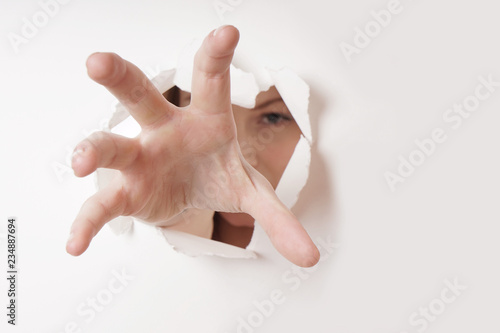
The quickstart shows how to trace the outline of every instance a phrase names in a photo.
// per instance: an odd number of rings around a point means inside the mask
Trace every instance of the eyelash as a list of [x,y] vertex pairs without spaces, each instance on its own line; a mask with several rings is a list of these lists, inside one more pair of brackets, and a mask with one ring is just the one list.
[[[276,125],[284,121],[290,121],[291,119],[289,116],[282,114],[278,112],[270,112],[262,115],[262,122],[266,125]],[[274,117],[274,120],[270,120],[273,119]]]

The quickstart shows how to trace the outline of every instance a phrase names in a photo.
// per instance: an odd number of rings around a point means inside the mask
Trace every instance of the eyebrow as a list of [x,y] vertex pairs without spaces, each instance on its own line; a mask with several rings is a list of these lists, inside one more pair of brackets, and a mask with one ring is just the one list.
[[[278,96],[267,101],[262,103],[263,104],[258,105],[253,109],[255,110],[260,109],[273,104],[274,103],[280,101],[284,103],[283,99],[279,96]],[[186,95],[184,98],[190,100],[191,98],[191,93],[187,94]]]
[[256,106],[255,109],[260,109],[270,105],[278,101],[283,101],[281,97],[276,97],[263,103]]

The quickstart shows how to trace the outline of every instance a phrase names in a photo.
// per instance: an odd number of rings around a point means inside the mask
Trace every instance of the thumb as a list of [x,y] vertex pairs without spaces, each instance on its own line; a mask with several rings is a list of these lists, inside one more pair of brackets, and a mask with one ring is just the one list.
[[318,249],[315,245],[306,231],[291,211],[280,201],[269,183],[259,186],[254,199],[248,211],[262,227],[270,239],[275,248],[286,258],[293,263],[302,267],[310,267],[315,265],[320,259],[320,254]]

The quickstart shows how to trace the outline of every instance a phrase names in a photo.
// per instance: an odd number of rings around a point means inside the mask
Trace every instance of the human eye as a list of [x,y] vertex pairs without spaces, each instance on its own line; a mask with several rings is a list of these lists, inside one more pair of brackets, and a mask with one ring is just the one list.
[[292,118],[285,114],[284,114],[277,112],[270,112],[262,114],[261,119],[262,123],[266,125],[278,125],[288,121],[292,120]]

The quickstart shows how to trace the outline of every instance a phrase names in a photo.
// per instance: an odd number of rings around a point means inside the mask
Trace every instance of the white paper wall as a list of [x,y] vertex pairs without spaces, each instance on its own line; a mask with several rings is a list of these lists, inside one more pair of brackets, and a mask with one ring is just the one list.
[[[7,217],[18,217],[18,302],[16,327],[7,324],[6,306],[2,306],[1,332],[340,332],[345,333],[500,332],[499,211],[499,131],[500,85],[478,89],[483,100],[473,98],[482,80],[500,82],[499,5],[493,1],[283,1],[246,0],[152,1],[68,1],[55,7],[50,0],[1,3],[0,18],[0,131],[1,135],[0,216],[0,270],[7,275]],[[235,25],[242,33],[237,52],[272,58],[293,68],[311,87],[311,122],[314,138],[310,178],[294,210],[320,248],[324,259],[312,270],[297,269],[278,255],[269,242],[261,243],[258,260],[231,260],[214,257],[190,258],[176,253],[150,228],[138,224],[132,236],[116,237],[105,227],[84,255],[75,259],[64,251],[68,230],[82,202],[95,191],[92,178],[76,179],[67,168],[67,159],[74,145],[109,117],[114,98],[87,77],[84,64],[88,55],[96,51],[115,51],[151,75],[174,64],[177,52],[189,37],[201,37],[223,23]],[[391,191],[385,178],[386,171],[397,174],[401,156],[422,163]],[[437,127],[446,138],[429,156],[419,154],[415,140],[426,141]],[[472,112],[464,111],[460,124],[453,107],[465,103]],[[7,279],[0,281],[1,304],[7,304]],[[378,31],[375,16],[383,21],[382,9],[394,11]],[[12,33],[25,37],[26,41],[13,48]],[[349,62],[340,48],[357,47]],[[361,38],[357,29],[370,29],[371,41]],[[230,6],[220,17],[213,4]],[[35,20],[40,26],[37,31],[22,27]],[[44,21],[43,10],[53,13]]]

